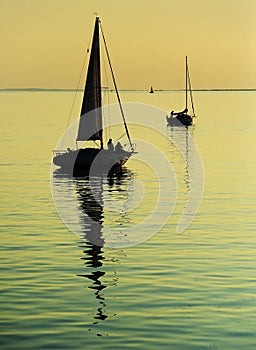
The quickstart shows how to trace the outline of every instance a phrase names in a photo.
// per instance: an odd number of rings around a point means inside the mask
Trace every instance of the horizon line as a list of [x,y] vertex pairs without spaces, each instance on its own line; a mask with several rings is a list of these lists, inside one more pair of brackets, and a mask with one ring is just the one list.
[[[27,91],[34,92],[39,91],[37,92],[50,91],[56,91],[54,92],[60,91],[58,92],[65,91],[71,91],[69,92],[77,91],[81,92],[85,90],[81,89],[63,88],[49,88],[29,87],[26,87],[22,88],[0,88],[0,91]],[[192,89],[191,91],[199,91],[197,92],[204,91],[256,91],[256,88],[200,88],[196,89]],[[184,87],[181,89],[154,89],[155,92],[176,91],[185,91]],[[148,89],[119,89],[119,91],[148,91]],[[106,87],[102,89],[111,92],[115,90],[113,89],[109,89]]]

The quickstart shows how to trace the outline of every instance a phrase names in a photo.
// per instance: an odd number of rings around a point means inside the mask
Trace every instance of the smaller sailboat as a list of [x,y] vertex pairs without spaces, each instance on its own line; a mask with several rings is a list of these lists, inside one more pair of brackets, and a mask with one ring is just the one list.
[[[79,126],[76,140],[76,144],[79,142],[84,142],[91,141],[100,143],[95,148],[91,147],[81,147],[74,150],[68,148],[65,150],[54,150],[53,163],[60,168],[73,171],[73,175],[83,172],[90,172],[92,164],[96,164],[98,174],[104,174],[110,170],[115,169],[120,169],[135,152],[132,144],[118,90],[110,59],[109,53],[101,24],[100,19],[96,17],[89,61],[80,115]],[[126,135],[129,142],[129,149],[125,150],[118,141],[115,149],[111,137],[108,142],[107,149],[104,148],[103,141],[103,116],[101,91],[102,91],[101,77],[100,42],[100,29],[113,81]]]
[[[195,118],[194,105],[193,101],[191,83],[188,65],[188,60],[186,55],[186,64],[185,62],[186,67],[186,71],[185,75],[186,79],[185,102],[185,108],[182,112],[177,112],[171,111],[170,116],[166,116],[167,124],[171,126],[188,126],[193,125],[193,118]],[[191,108],[191,112],[189,114],[188,105],[188,95],[190,95]]]
[[151,86],[149,93],[154,93],[153,87]]

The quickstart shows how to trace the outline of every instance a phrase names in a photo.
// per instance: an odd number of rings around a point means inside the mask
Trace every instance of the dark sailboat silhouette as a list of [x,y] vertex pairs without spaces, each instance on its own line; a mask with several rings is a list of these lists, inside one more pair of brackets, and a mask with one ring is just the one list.
[[154,93],[153,87],[151,86],[149,93]]
[[[85,170],[89,171],[93,161],[96,165],[96,171],[100,174],[108,173],[111,168],[121,168],[124,163],[131,157],[134,152],[134,145],[132,144],[125,118],[112,67],[101,23],[97,16],[95,22],[93,38],[86,80],[82,105],[80,115],[79,127],[76,141],[77,149],[73,150],[69,149],[62,151],[54,151],[53,163],[57,166],[71,170],[74,170],[75,173],[80,170]],[[101,73],[100,50],[100,28],[102,35],[105,49],[120,109],[126,134],[129,142],[129,149],[125,151],[122,147],[117,150],[113,149],[113,145],[108,147],[108,149],[104,149],[103,140],[102,104],[101,91]],[[89,141],[99,142],[96,148],[90,147],[82,148],[78,148],[78,142],[84,142]],[[112,139],[109,143],[111,145]]]
[[[193,118],[195,117],[194,106],[193,101],[191,84],[189,71],[188,64],[187,55],[186,58],[186,71],[185,78],[186,76],[185,104],[185,108],[184,110],[180,112],[176,112],[172,111],[170,114],[170,116],[166,116],[167,124],[173,126],[188,126],[193,125]],[[190,95],[191,106],[192,110],[192,113],[188,114],[188,91]]]

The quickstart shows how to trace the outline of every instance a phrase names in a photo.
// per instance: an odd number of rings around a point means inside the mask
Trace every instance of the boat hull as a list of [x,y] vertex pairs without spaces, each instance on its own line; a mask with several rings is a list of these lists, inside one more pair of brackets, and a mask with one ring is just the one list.
[[111,151],[103,149],[85,148],[86,149],[72,150],[68,150],[64,152],[56,152],[56,154],[53,158],[53,163],[57,166],[74,176],[91,173],[97,175],[104,174],[108,174],[111,172],[120,172],[122,167],[128,160],[134,152],[124,151],[126,150],[115,151]]
[[193,118],[189,115],[185,114],[181,114],[174,117],[170,116],[170,117],[167,116],[166,118],[168,125],[173,126],[189,126],[193,125]]

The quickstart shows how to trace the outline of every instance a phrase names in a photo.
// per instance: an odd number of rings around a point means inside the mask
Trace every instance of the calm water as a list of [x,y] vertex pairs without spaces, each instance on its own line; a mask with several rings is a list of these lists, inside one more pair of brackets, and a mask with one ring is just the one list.
[[[50,179],[51,154],[65,128],[73,98],[72,92],[0,92],[1,140],[1,302],[0,337],[1,349],[173,349],[177,350],[206,349],[256,349],[255,323],[256,307],[255,219],[256,165],[255,139],[256,129],[256,92],[195,92],[194,97],[198,117],[195,127],[188,132],[172,130],[166,127],[164,118],[157,121],[162,133],[159,137],[143,130],[143,138],[147,144],[142,146],[145,157],[150,151],[149,142],[154,143],[158,151],[171,163],[176,178],[169,184],[169,173],[160,174],[167,190],[157,204],[158,180],[153,171],[162,167],[159,157],[145,164],[136,159],[128,161],[125,175],[110,182],[105,178],[94,178],[93,191],[98,197],[97,203],[90,193],[91,187],[86,179],[73,179],[55,174],[53,178],[55,195],[62,199],[58,207],[64,217],[66,225],[59,218],[52,199]],[[190,165],[194,155],[192,143],[196,144],[203,160],[205,183],[200,209],[188,229],[181,233],[177,233],[177,226],[193,186],[190,175],[199,173]],[[169,111],[183,107],[183,92],[159,92],[151,95],[146,92],[121,92],[122,101],[150,104]],[[156,235],[152,234],[150,225],[138,226],[127,239],[126,232],[147,218],[156,206],[159,222],[164,221],[166,211],[170,210],[167,222]],[[124,245],[116,249],[109,246],[98,247],[88,242],[92,233],[103,243],[111,239]],[[153,127],[155,121],[153,115],[141,116],[141,122]],[[131,133],[139,139],[140,129],[131,124]],[[144,242],[126,248],[126,244],[140,240]],[[185,152],[184,160],[177,145]],[[71,233],[67,226],[81,236]]]

